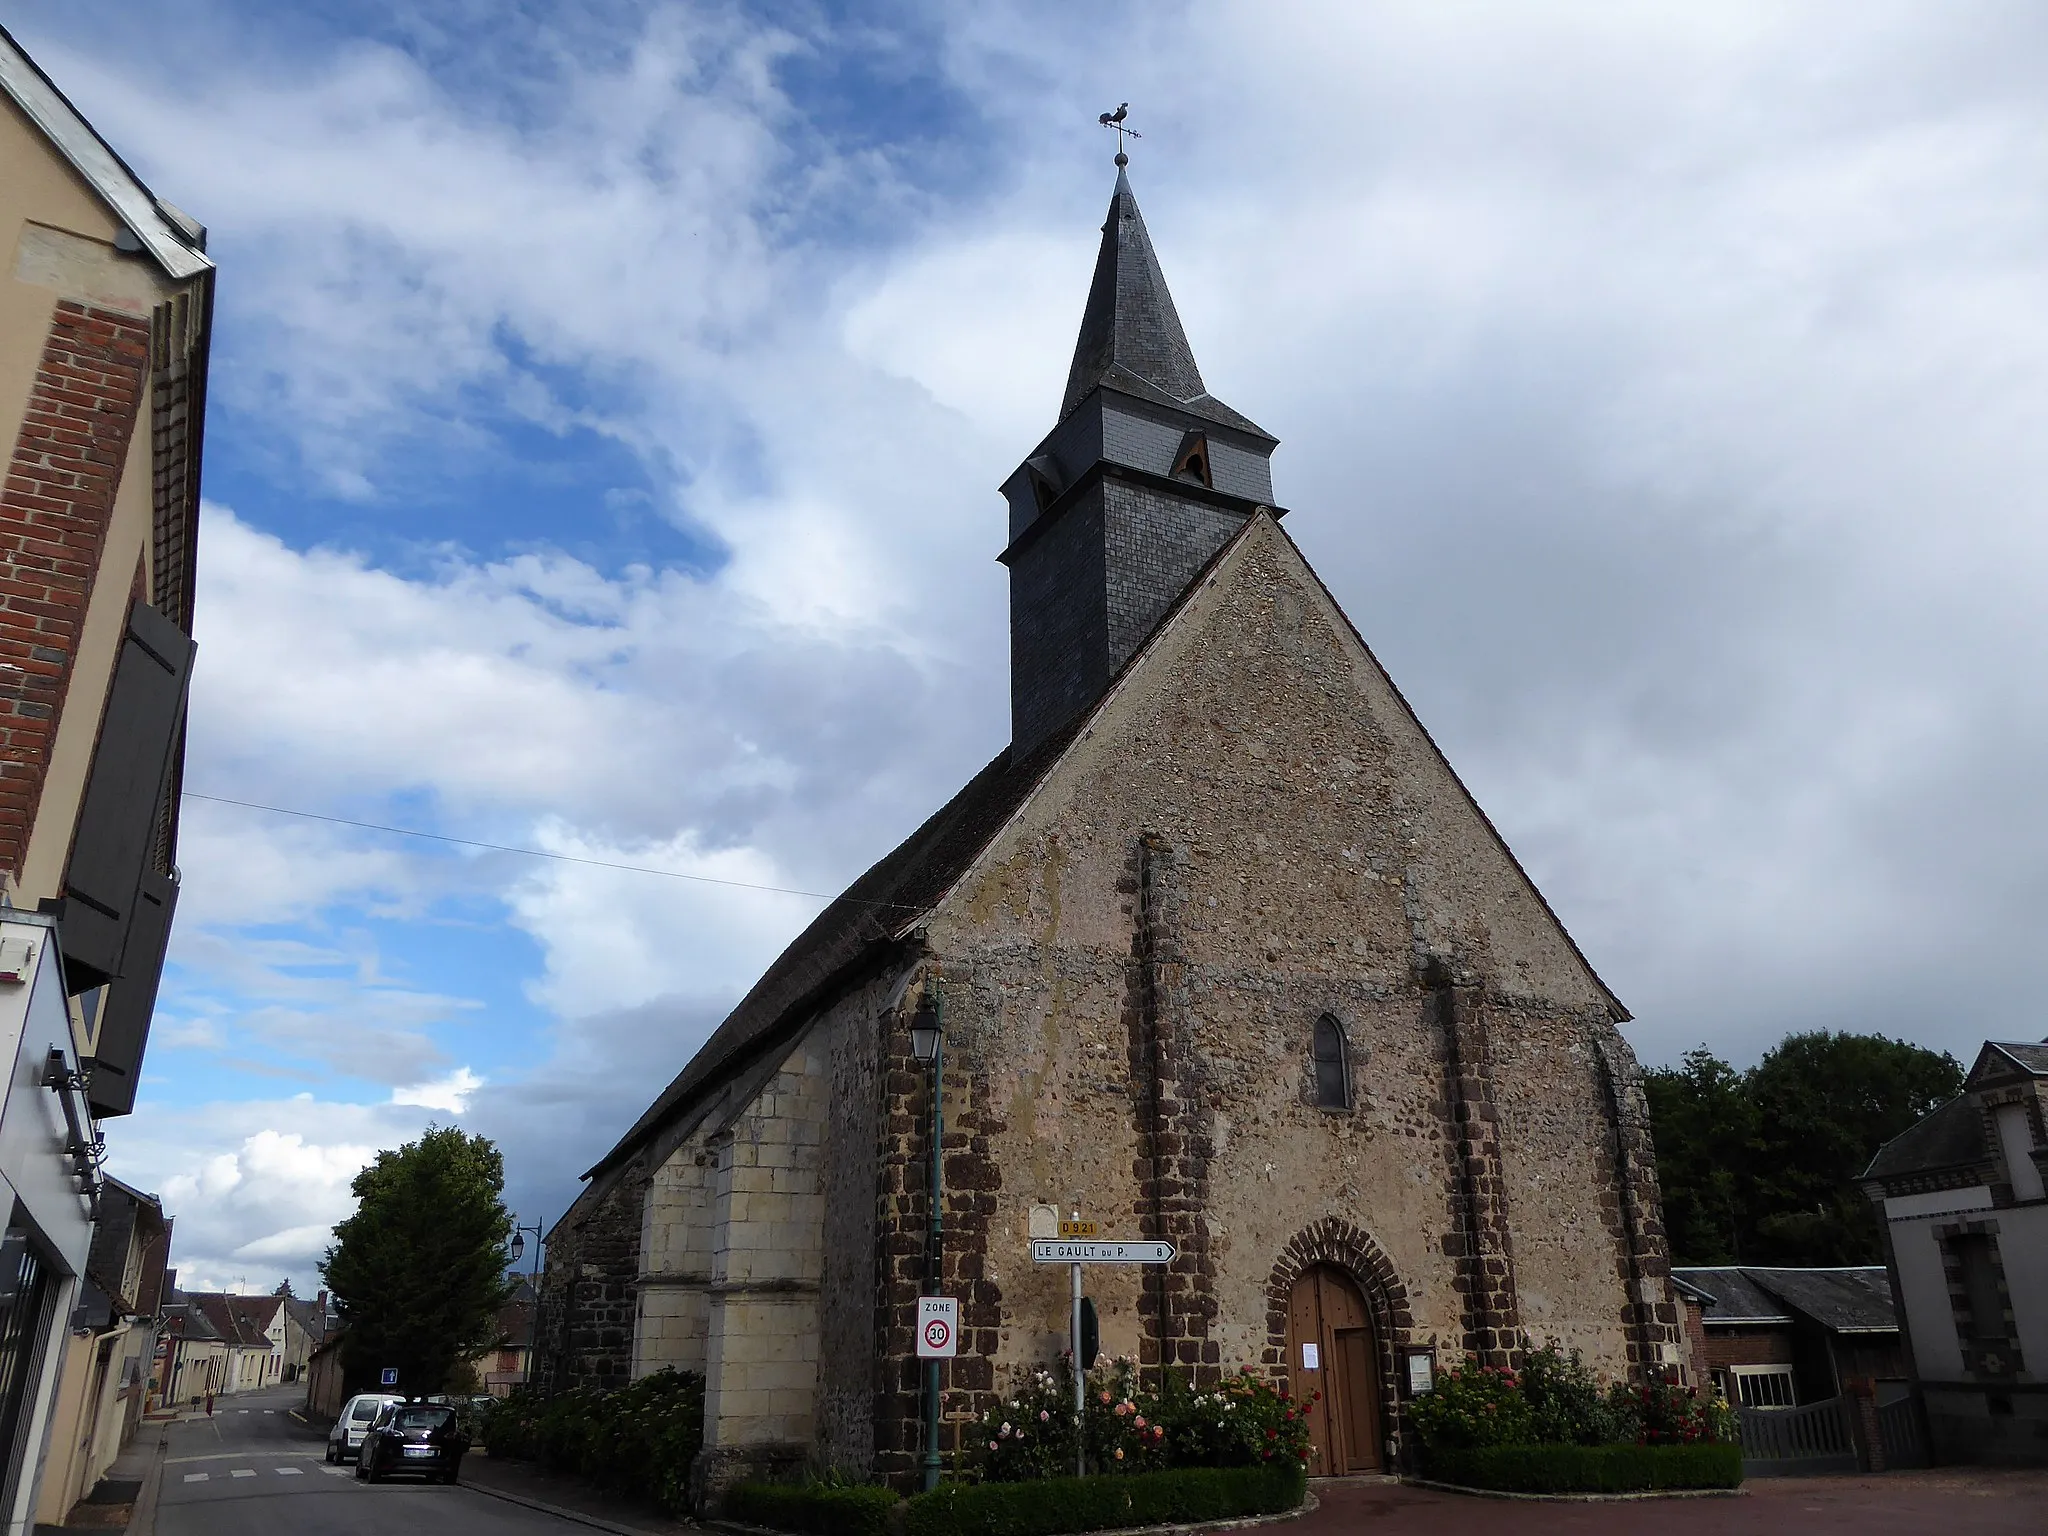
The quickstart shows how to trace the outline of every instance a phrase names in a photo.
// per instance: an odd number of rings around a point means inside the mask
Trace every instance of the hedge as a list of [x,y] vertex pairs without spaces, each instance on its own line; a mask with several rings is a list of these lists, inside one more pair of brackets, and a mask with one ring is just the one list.
[[1042,1536],[1153,1525],[1201,1522],[1280,1512],[1298,1507],[1305,1495],[1305,1478],[1299,1467],[1188,1468],[1138,1474],[1039,1479],[1012,1483],[950,1484],[907,1501],[905,1536]]
[[735,1486],[724,1495],[723,1513],[732,1520],[818,1536],[886,1536],[891,1513],[900,1500],[894,1491],[884,1487],[752,1483]]
[[1614,1493],[1736,1487],[1742,1482],[1741,1446],[1722,1442],[1673,1445],[1516,1445],[1434,1450],[1426,1456],[1426,1473],[1431,1480],[1496,1491],[1538,1493]]

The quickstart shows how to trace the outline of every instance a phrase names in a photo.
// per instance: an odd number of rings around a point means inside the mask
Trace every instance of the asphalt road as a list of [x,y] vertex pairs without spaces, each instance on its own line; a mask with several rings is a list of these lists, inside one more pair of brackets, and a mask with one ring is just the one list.
[[288,1414],[303,1401],[303,1389],[292,1387],[217,1400],[213,1418],[171,1424],[156,1522],[156,1536],[389,1536],[417,1531],[455,1536],[589,1536],[590,1528],[469,1489],[405,1480],[369,1485],[355,1479],[353,1464],[325,1465],[325,1437]]

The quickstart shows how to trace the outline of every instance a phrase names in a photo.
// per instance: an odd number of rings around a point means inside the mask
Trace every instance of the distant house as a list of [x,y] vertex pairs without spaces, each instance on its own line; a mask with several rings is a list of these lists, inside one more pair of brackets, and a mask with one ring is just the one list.
[[2048,1464],[2048,1205],[2047,1044],[1985,1043],[1965,1080],[1963,1091],[1881,1148],[1863,1176],[1863,1187],[1883,1214],[1888,1269],[1903,1317],[1915,1391],[1922,1403],[1935,1457],[1945,1461],[1997,1461]]
[[1867,1386],[1880,1404],[1906,1396],[1907,1361],[1886,1272],[1882,1266],[1816,1269],[1716,1266],[1674,1268],[1672,1274],[1685,1308],[1692,1359],[1730,1402],[1755,1408],[1791,1407],[1848,1395]]
[[529,1281],[520,1280],[511,1298],[500,1308],[497,1319],[497,1344],[476,1362],[484,1391],[501,1398],[528,1381],[535,1320],[535,1293]]
[[286,1326],[281,1296],[248,1296],[225,1293],[192,1293],[187,1298],[203,1315],[225,1347],[225,1363],[214,1389],[217,1395],[229,1395],[279,1384],[283,1379]]

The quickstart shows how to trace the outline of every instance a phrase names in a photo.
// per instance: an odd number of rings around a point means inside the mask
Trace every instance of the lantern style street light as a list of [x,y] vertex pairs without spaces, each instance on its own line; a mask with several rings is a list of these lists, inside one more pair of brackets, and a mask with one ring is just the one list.
[[535,1238],[533,1263],[530,1281],[532,1314],[523,1383],[529,1390],[533,1387],[536,1374],[540,1296],[538,1288],[538,1270],[544,1245],[544,1224],[537,1223],[530,1226],[515,1225],[508,1256],[515,1267],[525,1253],[524,1233],[532,1232]]

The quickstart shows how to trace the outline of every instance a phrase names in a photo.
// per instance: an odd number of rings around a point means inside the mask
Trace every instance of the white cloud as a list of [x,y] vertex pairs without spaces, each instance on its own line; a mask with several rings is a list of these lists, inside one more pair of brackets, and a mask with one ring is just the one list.
[[397,1087],[392,1090],[390,1101],[394,1106],[416,1106],[456,1114],[462,1113],[471,1097],[487,1081],[463,1065],[444,1078]]
[[415,1111],[336,1104],[305,1094],[283,1101],[212,1104],[180,1111],[145,1100],[110,1140],[110,1171],[160,1198],[176,1220],[174,1261],[185,1289],[270,1289],[288,1274],[301,1296],[317,1287],[317,1261],[331,1239],[331,1226],[354,1210],[349,1184],[380,1148],[418,1134],[423,1123]]

